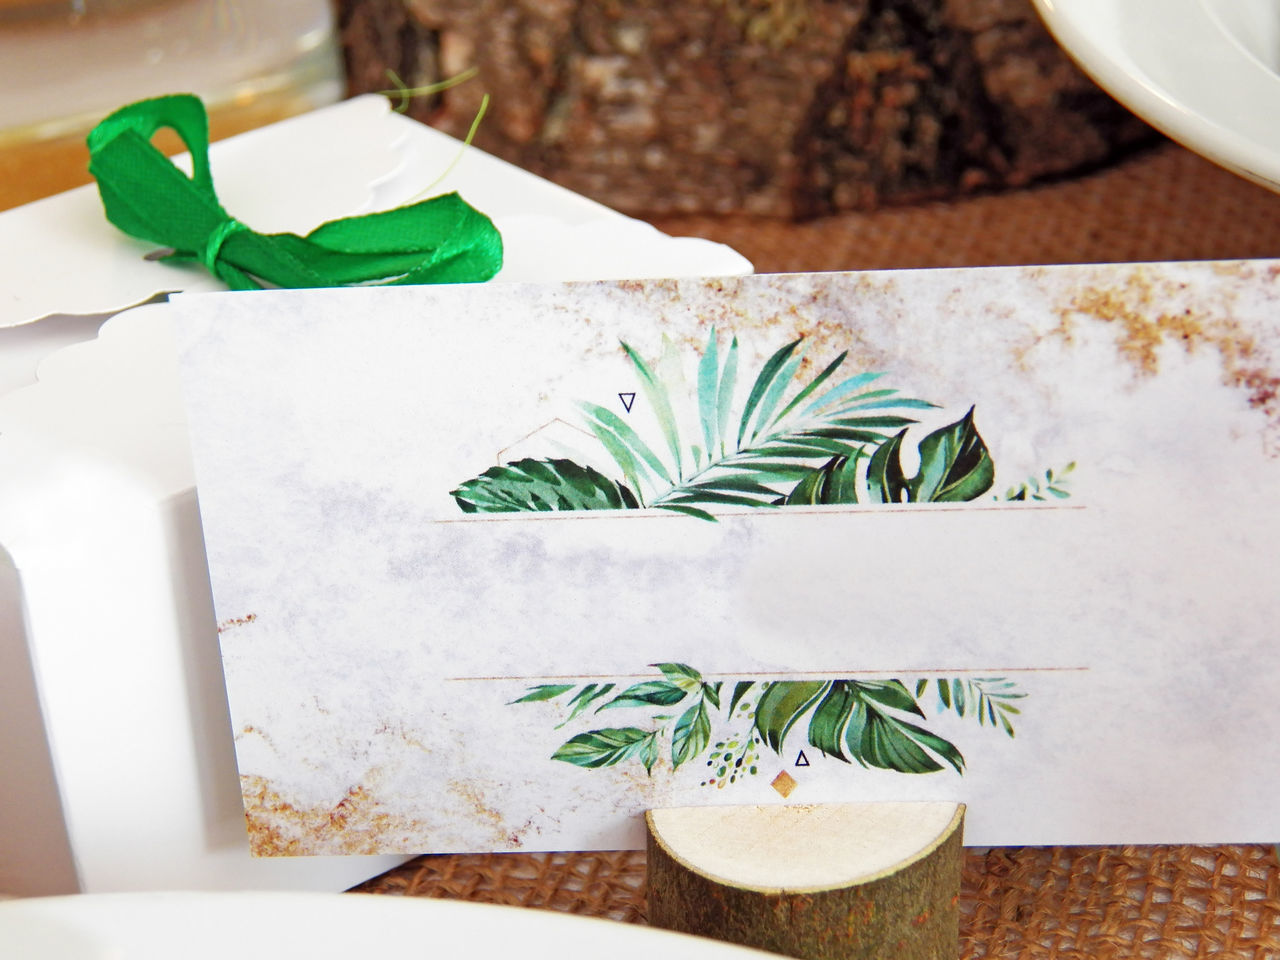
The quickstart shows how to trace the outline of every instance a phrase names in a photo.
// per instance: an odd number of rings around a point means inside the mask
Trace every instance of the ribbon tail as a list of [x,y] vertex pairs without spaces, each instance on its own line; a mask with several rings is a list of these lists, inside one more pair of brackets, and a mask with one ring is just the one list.
[[[492,278],[502,266],[503,240],[491,220],[453,193],[389,211],[327,222],[305,237],[288,234],[260,235],[225,212],[214,191],[207,154],[207,120],[203,104],[193,96],[181,95],[131,103],[102,121],[89,135],[90,170],[97,180],[107,218],[127,234],[172,248],[174,260],[197,261],[234,290],[256,289],[265,284],[281,287],[320,287],[348,285],[477,282]],[[191,149],[194,173],[190,179],[149,142],[151,134],[163,127],[173,128]]]
[[504,250],[501,235],[488,217],[465,202],[454,192],[412,205],[374,214],[326,223],[307,235],[307,241],[335,254],[352,255],[354,264],[363,256],[386,259],[388,267],[394,263],[398,269],[360,278],[362,282],[377,281],[392,284],[475,282],[491,279],[502,266]]

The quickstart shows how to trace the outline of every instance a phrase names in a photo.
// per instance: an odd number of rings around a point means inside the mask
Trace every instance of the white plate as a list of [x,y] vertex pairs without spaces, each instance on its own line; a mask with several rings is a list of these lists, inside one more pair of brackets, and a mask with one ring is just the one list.
[[1277,122],[1280,88],[1280,6],[1269,0],[1032,0],[1056,39],[1096,82],[1149,123],[1196,152],[1271,189],[1280,191],[1280,126]]
[[299,956],[312,960],[349,960],[353,957],[399,956],[492,958],[518,955],[524,960],[560,960],[565,957],[609,955],[610,960],[649,960],[653,957],[711,960],[750,960],[771,955],[726,944],[623,923],[552,912],[442,900],[362,895],[263,893],[160,893],[96,895],[11,901],[0,905],[0,956],[46,960],[218,960],[273,960]]

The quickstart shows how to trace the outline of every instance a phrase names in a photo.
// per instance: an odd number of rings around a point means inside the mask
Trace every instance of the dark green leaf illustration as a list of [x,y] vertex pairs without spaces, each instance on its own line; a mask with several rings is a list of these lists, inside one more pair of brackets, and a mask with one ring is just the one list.
[[647,681],[633,685],[602,706],[600,710],[641,706],[669,706],[677,704],[688,695],[688,691],[669,681]]
[[571,711],[566,720],[557,726],[561,727],[571,722],[584,712],[593,704],[610,693],[615,687],[615,683],[597,684],[592,683],[585,686],[569,701]]
[[591,467],[583,467],[564,459],[537,460],[524,459],[510,464],[491,468],[478,477],[462,484],[450,493],[464,512],[506,512],[637,508],[639,504],[634,494],[625,486],[610,480]]
[[909,773],[932,772],[943,768],[920,745],[932,750],[962,773],[964,762],[960,752],[949,742],[896,715],[900,712],[924,716],[911,693],[897,680],[877,681],[840,680],[827,682],[803,681],[773,682],[763,696],[756,714],[756,728],[769,746],[780,754],[787,735],[800,718],[811,711],[807,741],[825,754],[847,761],[851,758],[862,764]]
[[780,752],[785,738],[799,718],[817,702],[827,684],[819,681],[783,681],[769,684],[758,702],[755,715],[755,728],[766,744],[776,752]]
[[573,688],[573,684],[546,684],[533,687],[525,694],[511,703],[533,702],[553,699]]
[[942,767],[923,747],[927,747],[946,761],[959,773],[964,773],[964,760],[958,749],[948,741],[914,724],[877,707],[866,699],[855,701],[845,732],[846,745],[855,759],[866,765],[908,773],[938,772]]
[[857,687],[863,696],[886,707],[912,713],[922,717],[925,715],[901,681],[895,680],[888,681],[857,681]]
[[638,759],[647,771],[651,771],[658,758],[657,733],[632,727],[594,730],[572,737],[555,751],[552,758],[588,768],[596,768],[614,765],[628,759]]
[[918,473],[912,478],[905,477],[901,463],[901,446],[906,433],[905,429],[880,446],[872,456],[868,468],[868,494],[872,502],[892,503],[915,502],[956,502],[976,499],[990,488],[994,480],[994,466],[986,446],[975,426],[972,407],[963,418],[926,436],[919,446],[920,464]]
[[[552,758],[588,768],[611,766],[634,758],[650,772],[661,756],[660,744],[668,742],[672,771],[706,756],[707,777],[702,783],[720,788],[757,773],[762,749],[778,755],[800,748],[815,748],[820,754],[848,764],[909,774],[935,773],[949,768],[963,775],[967,762],[956,744],[929,729],[921,699],[934,683],[940,709],[978,717],[980,726],[998,726],[1013,737],[1011,718],[1020,712],[1013,702],[1027,696],[1005,678],[920,678],[911,687],[897,679],[736,681],[726,702],[719,697],[724,681],[708,682],[700,672],[683,663],[655,664],[663,678],[633,684],[596,710],[628,709],[646,714],[646,723],[626,727],[593,729],[573,736],[553,753]],[[577,690],[560,684],[535,686],[513,703],[554,700],[562,696],[570,715],[563,725],[583,714],[587,704],[599,702],[616,684],[587,683]],[[713,744],[717,723],[726,730]]]
[[832,457],[826,464],[804,476],[785,499],[786,505],[850,504],[859,502],[857,468],[861,450],[851,456],[843,455]]
[[813,712],[808,729],[809,743],[827,755],[849,762],[843,750],[844,733],[853,712],[857,707],[856,697],[848,682],[839,681],[828,684],[825,693]]
[[673,768],[678,768],[685,762],[703,752],[710,742],[711,724],[705,700],[700,700],[683,713],[676,724],[672,736],[672,760]]
[[731,715],[746,695],[756,684],[752,681],[738,681],[735,685],[731,698],[729,708],[729,712]]

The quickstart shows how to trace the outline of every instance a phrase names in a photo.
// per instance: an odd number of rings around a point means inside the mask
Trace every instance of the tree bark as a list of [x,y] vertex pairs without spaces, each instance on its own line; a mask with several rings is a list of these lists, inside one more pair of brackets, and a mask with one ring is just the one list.
[[486,91],[493,101],[475,142],[489,152],[624,211],[637,214],[708,212],[801,217],[1020,186],[1111,162],[1158,136],[1094,86],[1061,53],[1026,0],[715,0],[692,4],[658,4],[628,0],[339,0],[352,93],[388,89],[388,68],[416,87],[478,67],[479,77],[444,94],[413,101],[408,113],[458,137],[466,133]]
[[812,960],[954,960],[958,955],[958,898],[961,874],[963,805],[954,804],[873,803],[790,806],[672,808],[648,812],[647,871],[648,921],[652,925]]

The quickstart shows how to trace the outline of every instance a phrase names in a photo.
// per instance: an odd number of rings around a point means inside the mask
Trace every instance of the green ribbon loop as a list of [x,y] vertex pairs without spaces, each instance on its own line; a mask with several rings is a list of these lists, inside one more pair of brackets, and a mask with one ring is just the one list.
[[[116,111],[96,126],[88,136],[91,174],[96,178],[107,219],[125,233],[173,249],[164,259],[199,262],[234,290],[257,289],[265,285],[290,288],[382,284],[477,283],[491,278],[502,266],[502,239],[489,218],[452,193],[385,212],[330,221],[305,236],[257,233],[226,213],[214,190],[208,157],[208,119],[200,99],[184,94],[139,101]],[[188,147],[194,164],[189,178],[149,142],[161,128],[172,128]]]

